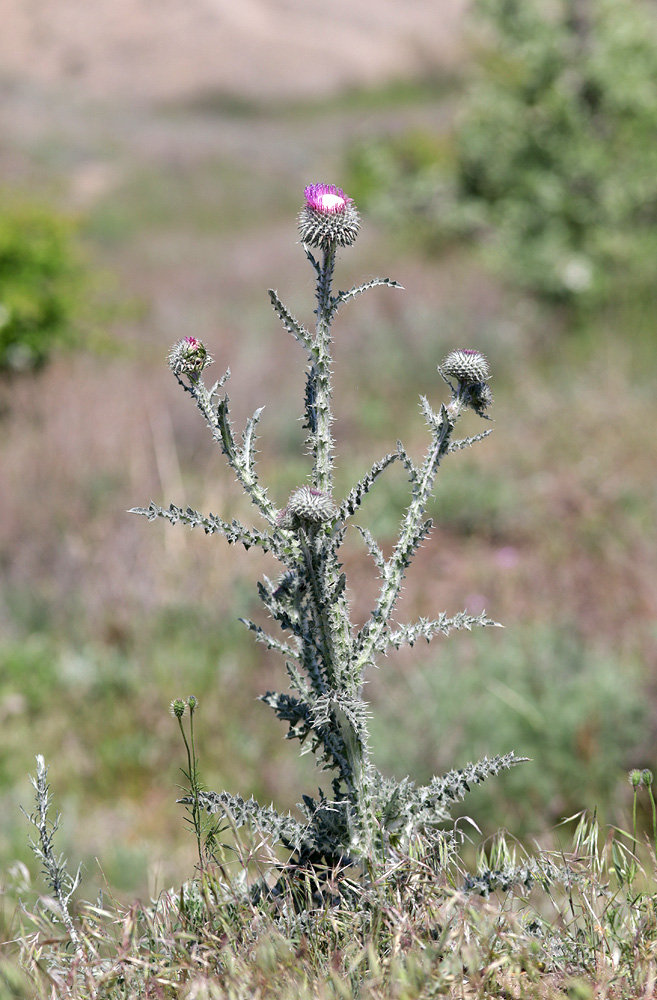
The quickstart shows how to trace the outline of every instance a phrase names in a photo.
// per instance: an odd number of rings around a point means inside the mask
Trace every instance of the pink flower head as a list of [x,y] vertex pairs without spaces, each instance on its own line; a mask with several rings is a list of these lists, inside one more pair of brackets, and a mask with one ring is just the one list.
[[306,200],[307,207],[326,214],[332,214],[345,211],[347,205],[354,200],[344,195],[343,190],[335,185],[319,184],[311,184],[306,187],[304,193]]
[[357,236],[360,224],[359,216],[352,199],[346,196],[341,188],[335,185],[321,184],[310,184],[305,189],[305,203],[298,219],[301,242],[306,245],[328,251],[330,247],[343,247],[352,245]]
[[168,357],[169,366],[176,376],[186,375],[196,380],[205,367],[214,362],[202,341],[192,336],[186,336],[171,347]]

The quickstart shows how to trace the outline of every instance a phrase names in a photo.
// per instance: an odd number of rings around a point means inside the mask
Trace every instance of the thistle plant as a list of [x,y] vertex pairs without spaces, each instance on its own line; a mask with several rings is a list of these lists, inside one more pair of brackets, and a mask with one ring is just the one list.
[[[194,399],[243,490],[258,511],[263,525],[257,528],[178,506],[134,508],[132,512],[224,535],[227,541],[270,553],[282,564],[279,576],[258,583],[259,597],[283,636],[273,635],[252,620],[243,620],[257,640],[284,657],[289,689],[283,692],[268,691],[260,697],[287,726],[287,735],[314,753],[319,768],[330,773],[330,790],[313,798],[305,794],[299,806],[303,820],[234,795],[197,790],[182,801],[214,813],[225,813],[236,827],[247,824],[287,848],[298,865],[334,865],[357,863],[369,868],[385,859],[391,847],[404,847],[417,835],[443,840],[451,806],[482,780],[525,759],[510,752],[452,771],[422,787],[384,777],[372,763],[368,725],[368,706],[362,695],[365,675],[387,651],[457,629],[496,625],[485,613],[475,616],[462,612],[398,625],[393,618],[405,575],[433,523],[426,515],[440,465],[446,457],[486,437],[491,431],[460,439],[453,437],[457,422],[468,408],[485,419],[492,400],[489,365],[483,355],[471,349],[453,350],[437,368],[451,396],[436,410],[426,397],[420,401],[430,437],[425,457],[417,464],[400,443],[373,466],[342,500],[333,494],[334,453],[332,399],[332,326],[340,307],[375,287],[402,288],[396,281],[379,277],[334,294],[333,281],[337,250],[354,244],[361,221],[352,200],[334,185],[312,184],[305,189],[305,203],[298,220],[301,243],[317,281],[314,331],[293,317],[274,290],[268,291],[274,311],[306,355],[305,413],[308,453],[312,463],[308,483],[300,484],[279,508],[260,481],[256,467],[256,430],[262,410],[257,408],[237,441],[229,415],[229,399],[223,390],[230,376],[230,368],[208,388],[202,374],[212,360],[202,342],[189,336],[171,348],[168,364],[182,388]],[[400,522],[396,544],[388,559],[368,529],[357,526],[379,577],[379,594],[368,621],[359,628],[351,622],[347,582],[339,557],[348,527],[372,487],[395,461],[402,464],[409,480],[410,502]]]

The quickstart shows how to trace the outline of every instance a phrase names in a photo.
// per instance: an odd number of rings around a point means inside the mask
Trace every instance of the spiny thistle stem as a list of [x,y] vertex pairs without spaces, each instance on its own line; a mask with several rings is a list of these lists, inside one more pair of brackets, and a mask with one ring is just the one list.
[[354,668],[360,679],[367,664],[371,663],[389,626],[390,617],[400,593],[406,569],[421,538],[431,526],[431,521],[423,522],[425,509],[432,492],[441,459],[447,451],[457,415],[454,410],[450,415],[444,406],[434,434],[434,440],[428,451],[421,469],[419,481],[415,484],[414,495],[401,526],[398,540],[391,557],[384,567],[384,580],[378,602],[366,637]]
[[315,429],[312,435],[312,450],[314,458],[313,485],[322,492],[330,492],[332,484],[333,451],[331,398],[332,394],[331,375],[331,322],[333,314],[331,304],[331,292],[336,250],[335,242],[331,242],[324,250],[323,259],[317,278],[317,289],[316,332],[313,348],[312,377],[315,390],[314,408],[315,414]]
[[299,539],[307,571],[307,578],[310,583],[310,601],[312,608],[312,615],[325,666],[326,678],[331,689],[337,689],[339,682],[339,677],[335,672],[340,668],[335,648],[333,632],[331,628],[324,599],[325,587],[320,579],[321,572],[315,552],[316,540],[315,532],[307,534],[300,528]]

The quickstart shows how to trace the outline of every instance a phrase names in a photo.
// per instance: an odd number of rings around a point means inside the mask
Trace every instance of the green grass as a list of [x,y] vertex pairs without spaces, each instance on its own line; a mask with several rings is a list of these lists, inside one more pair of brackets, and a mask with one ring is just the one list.
[[456,636],[430,650],[418,650],[413,664],[374,681],[375,703],[373,726],[376,754],[384,770],[401,778],[408,774],[421,783],[450,766],[491,753],[515,750],[532,760],[473,792],[466,809],[488,833],[502,825],[518,837],[540,835],[545,828],[582,808],[597,808],[610,822],[617,812],[617,794],[627,769],[637,760],[647,723],[646,689],[638,663],[590,643],[566,629],[537,623],[503,632],[479,632],[467,637]]

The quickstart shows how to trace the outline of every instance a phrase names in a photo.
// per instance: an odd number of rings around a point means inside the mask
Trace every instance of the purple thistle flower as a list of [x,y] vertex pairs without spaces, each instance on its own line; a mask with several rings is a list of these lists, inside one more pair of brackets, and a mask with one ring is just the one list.
[[299,229],[302,242],[306,245],[327,250],[331,245],[349,246],[355,241],[359,227],[359,216],[352,199],[346,196],[342,189],[333,184],[309,184],[304,190],[305,204],[299,216]]
[[353,199],[347,197],[341,188],[337,188],[336,185],[318,184],[311,184],[306,187],[304,193],[308,207],[325,214],[333,214],[339,212],[343,212],[346,208],[348,203],[352,203]]

